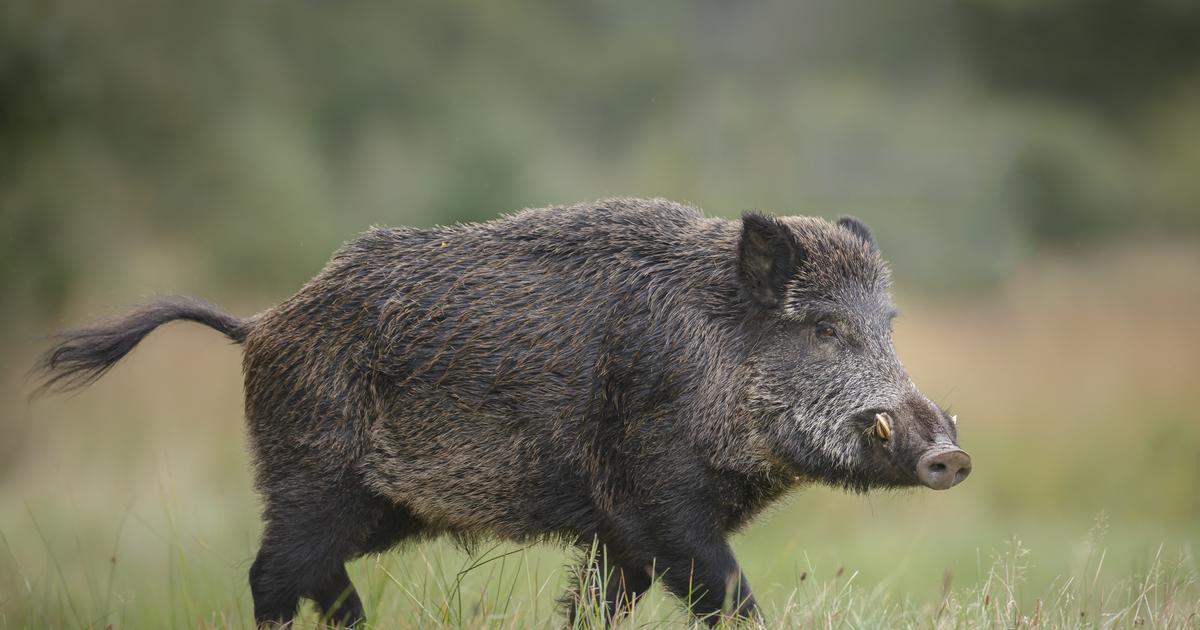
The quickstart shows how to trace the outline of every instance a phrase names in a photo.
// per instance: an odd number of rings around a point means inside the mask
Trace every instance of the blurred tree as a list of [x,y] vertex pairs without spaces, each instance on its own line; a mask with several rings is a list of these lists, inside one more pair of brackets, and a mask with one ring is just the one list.
[[1014,186],[1024,192],[1024,202],[1016,207],[1029,231],[1043,241],[1061,245],[1075,241],[1089,232],[1099,228],[1097,220],[1086,212],[1086,206],[1080,197],[1080,185],[1063,161],[1044,151],[1029,149],[1018,161],[1014,169]]
[[1133,2],[1122,0],[986,0],[962,5],[963,39],[981,76],[1005,93],[1024,92],[1070,101],[1071,106],[1110,117],[1114,124],[1136,129],[1140,121],[1138,108],[1153,104],[1179,88],[1182,80],[1193,80],[1200,72],[1200,4],[1184,0],[1149,0]]
[[17,314],[34,317],[43,316],[62,306],[67,297],[71,268],[70,249],[61,238],[67,218],[61,208],[38,197],[29,187],[27,165],[60,135],[69,115],[63,106],[63,94],[69,89],[58,81],[54,71],[55,64],[53,34],[40,27],[39,8],[6,3],[0,10],[0,297],[0,323]]

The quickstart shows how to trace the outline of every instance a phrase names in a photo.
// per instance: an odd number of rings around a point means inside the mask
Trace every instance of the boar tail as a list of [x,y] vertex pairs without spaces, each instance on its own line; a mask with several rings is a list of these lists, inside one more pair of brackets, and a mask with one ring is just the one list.
[[251,321],[236,318],[201,300],[184,297],[164,297],[151,302],[116,320],[93,327],[67,331],[54,336],[54,345],[40,358],[32,373],[43,381],[33,396],[44,393],[71,391],[91,384],[103,375],[155,328],[170,321],[185,320],[200,323],[219,331],[236,343],[242,343],[251,327]]

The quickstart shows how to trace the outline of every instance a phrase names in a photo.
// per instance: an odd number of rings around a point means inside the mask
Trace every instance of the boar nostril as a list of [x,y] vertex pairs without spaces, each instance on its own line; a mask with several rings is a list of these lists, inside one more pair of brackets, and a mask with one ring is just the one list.
[[968,467],[960,469],[955,475],[955,484],[958,484],[968,476],[972,468]]
[[933,489],[940,490],[948,489],[964,480],[969,474],[971,470],[971,460],[969,455],[960,449],[954,448],[947,448],[926,453],[919,461],[917,467],[917,477],[922,484]]

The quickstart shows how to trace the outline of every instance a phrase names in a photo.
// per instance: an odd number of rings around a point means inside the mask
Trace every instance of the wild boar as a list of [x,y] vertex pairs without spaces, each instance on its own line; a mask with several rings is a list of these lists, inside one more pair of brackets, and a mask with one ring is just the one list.
[[205,303],[187,298],[161,299],[107,325],[64,333],[40,362],[50,388],[80,387],[97,379],[154,328],[177,318],[203,323],[243,346],[246,416],[265,522],[262,545],[249,573],[256,621],[261,624],[289,622],[302,598],[311,598],[332,621],[351,625],[364,616],[344,566],[350,558],[389,549],[402,541],[435,535],[565,540],[582,547],[602,543],[608,576],[604,588],[578,590],[568,597],[571,616],[581,597],[602,597],[610,616],[620,615],[657,578],[704,619],[756,614],[755,600],[726,539],[766,506],[800,484],[817,483],[853,490],[919,485],[945,490],[972,470],[951,416],[919,392],[895,355],[891,334],[890,275],[868,228],[856,219],[776,218],[749,211],[738,221],[705,217],[699,210],[663,200],[616,199],[570,207],[528,210],[485,223],[426,229],[372,229],[340,248],[323,271],[282,304],[247,319],[234,318]]

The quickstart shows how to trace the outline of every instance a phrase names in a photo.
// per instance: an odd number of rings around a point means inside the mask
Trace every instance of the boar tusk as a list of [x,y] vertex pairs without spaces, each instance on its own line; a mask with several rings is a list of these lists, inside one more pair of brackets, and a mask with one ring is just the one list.
[[889,439],[891,434],[890,420],[887,413],[877,413],[875,416],[874,432],[876,436],[885,441]]
[[957,425],[957,415],[953,415],[951,416],[952,424]]

